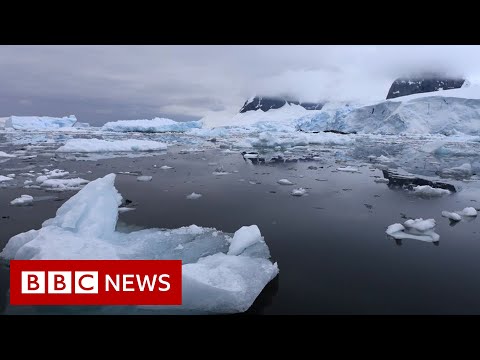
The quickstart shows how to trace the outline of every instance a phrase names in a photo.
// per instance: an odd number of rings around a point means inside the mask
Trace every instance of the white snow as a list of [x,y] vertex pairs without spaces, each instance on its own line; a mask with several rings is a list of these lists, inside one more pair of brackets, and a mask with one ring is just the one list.
[[145,132],[149,133],[164,132],[184,132],[190,129],[202,127],[202,123],[198,121],[178,122],[170,119],[157,117],[153,119],[131,120],[121,120],[112,122],[108,122],[100,128],[104,131],[123,132]]
[[203,194],[197,194],[199,193],[192,192],[192,193],[186,196],[186,199],[193,200],[198,199],[203,196],[201,195]]
[[287,179],[281,179],[277,181],[278,184],[283,185],[293,185],[293,183]]
[[147,140],[129,139],[112,141],[95,139],[70,139],[62,146],[55,151],[60,152],[117,152],[115,151],[124,152],[153,151],[166,150],[168,146],[164,143],[155,141]]
[[257,225],[253,225],[249,226],[243,226],[238,230],[235,233],[231,241],[227,255],[239,255],[247,248],[253,245],[258,242],[262,242],[263,238]]
[[438,188],[434,188],[429,185],[421,185],[413,187],[413,190],[414,194],[421,196],[432,197],[437,197],[451,194],[450,190]]
[[422,241],[431,242],[435,242],[439,241],[440,237],[438,234],[434,232],[434,228],[436,224],[434,219],[427,219],[419,218],[417,219],[410,219],[406,221],[402,224],[396,223],[391,225],[386,229],[386,233],[396,239],[414,239]]
[[153,177],[151,176],[138,176],[137,179],[137,181],[146,182],[151,181]]
[[6,176],[0,175],[0,182],[8,181],[10,180],[14,180],[10,177],[8,177]]
[[459,221],[461,220],[461,216],[458,213],[454,212],[442,211],[442,216],[450,219],[455,221]]
[[464,216],[477,216],[477,210],[475,208],[471,207],[467,207],[462,210],[458,212],[457,213]]
[[32,203],[33,201],[33,197],[29,195],[21,195],[20,197],[15,199],[10,202],[11,205],[28,205]]
[[355,167],[349,166],[345,166],[347,167],[339,167],[335,170],[339,171],[346,172],[358,173],[359,171],[359,169]]
[[0,151],[0,157],[3,157],[12,158],[16,157],[16,155],[5,153],[7,152]]
[[53,130],[67,127],[71,127],[78,121],[74,115],[69,115],[71,116],[59,118],[58,117],[38,116],[11,116],[6,120],[5,125],[6,128],[12,128],[18,130]]
[[306,194],[307,193],[306,189],[302,188],[296,188],[291,191],[291,195],[294,196],[302,196]]
[[[229,313],[242,312],[248,309],[268,282],[278,274],[278,265],[270,261],[270,252],[260,233],[250,226],[250,231],[241,230],[230,241],[230,236],[211,228],[202,228],[194,225],[177,229],[148,229],[126,232],[115,232],[118,216],[118,207],[121,203],[121,196],[114,186],[115,174],[109,174],[90,183],[68,200],[58,209],[55,217],[44,222],[39,230],[31,230],[12,237],[0,254],[0,258],[33,260],[53,259],[182,259],[182,305],[173,307],[147,307],[162,313]],[[234,255],[226,252],[241,254]]]

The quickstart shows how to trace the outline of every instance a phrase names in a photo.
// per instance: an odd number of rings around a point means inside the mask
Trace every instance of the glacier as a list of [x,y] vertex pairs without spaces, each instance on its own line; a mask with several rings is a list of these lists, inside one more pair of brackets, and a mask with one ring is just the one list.
[[[55,217],[44,221],[40,229],[32,230],[13,236],[8,242],[0,254],[0,258],[32,260],[39,259],[182,259],[182,284],[183,300],[181,306],[149,306],[143,308],[161,313],[187,313],[210,314],[243,312],[249,308],[263,289],[279,272],[278,264],[270,262],[270,250],[256,225],[244,226],[232,235],[210,228],[205,228],[194,225],[173,229],[117,230],[119,207],[122,203],[122,196],[114,186],[115,174],[109,174],[91,182],[62,205],[57,211]],[[140,309],[132,307],[132,313]]]
[[8,117],[5,121],[5,128],[12,128],[16,130],[51,130],[63,128],[68,128],[73,127],[77,120],[74,115],[71,115],[67,117],[63,117],[33,116],[12,116]]
[[201,128],[202,126],[202,122],[196,121],[178,122],[170,119],[157,117],[153,119],[129,120],[120,120],[106,123],[100,128],[104,131],[119,132],[143,132],[147,133],[168,132],[184,132],[190,129]]

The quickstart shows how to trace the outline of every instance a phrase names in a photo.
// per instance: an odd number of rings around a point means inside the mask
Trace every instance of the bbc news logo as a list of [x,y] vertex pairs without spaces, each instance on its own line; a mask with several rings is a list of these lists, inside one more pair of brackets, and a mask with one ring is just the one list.
[[10,260],[10,304],[15,305],[181,305],[182,293],[181,260]]

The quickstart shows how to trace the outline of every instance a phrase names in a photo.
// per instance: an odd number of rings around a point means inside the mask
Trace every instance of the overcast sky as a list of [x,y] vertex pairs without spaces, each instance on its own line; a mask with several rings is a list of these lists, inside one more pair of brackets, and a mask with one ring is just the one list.
[[238,111],[247,98],[255,94],[275,95],[284,94],[297,97],[302,101],[343,101],[384,99],[394,78],[416,71],[441,71],[456,75],[466,76],[474,82],[480,77],[480,46],[272,46],[268,45],[242,46],[237,45],[229,46],[98,46],[0,46],[0,117],[12,115],[40,115],[61,116],[73,114],[81,121],[97,124],[113,120],[143,118],[162,116],[181,121],[200,118],[210,111]]

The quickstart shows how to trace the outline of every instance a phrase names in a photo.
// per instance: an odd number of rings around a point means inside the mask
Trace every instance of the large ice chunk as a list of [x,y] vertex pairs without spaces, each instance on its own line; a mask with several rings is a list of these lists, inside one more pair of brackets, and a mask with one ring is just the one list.
[[429,242],[439,242],[440,237],[434,230],[436,224],[434,219],[427,219],[419,218],[417,219],[410,219],[405,221],[403,225],[398,223],[390,225],[386,230],[386,233],[392,237],[398,240],[405,239],[412,239]]
[[129,139],[114,141],[95,139],[70,139],[62,146],[55,151],[60,152],[114,152],[119,151],[124,152],[147,151],[153,151],[166,150],[168,146],[164,143],[155,141],[145,140]]
[[58,117],[38,116],[11,116],[6,120],[5,125],[6,128],[11,128],[19,130],[52,130],[67,127],[71,127],[78,121],[74,115],[69,115],[71,116],[59,118]]
[[59,208],[55,217],[44,222],[41,229],[18,234],[10,239],[1,253],[0,257],[9,259],[182,259],[183,304],[178,307],[151,307],[159,312],[216,313],[231,313],[244,311],[248,309],[267,283],[275,277],[279,271],[277,264],[271,262],[269,250],[257,226],[243,227],[232,236],[212,228],[204,228],[194,225],[171,230],[157,228],[132,231],[116,229],[118,214],[118,207],[121,203],[121,196],[114,186],[115,174],[110,174],[91,182]]
[[108,122],[101,129],[105,131],[122,132],[145,132],[149,133],[164,132],[184,132],[190,129],[201,128],[203,124],[199,121],[178,122],[170,119],[158,117],[150,120],[146,119],[138,120],[123,120]]

